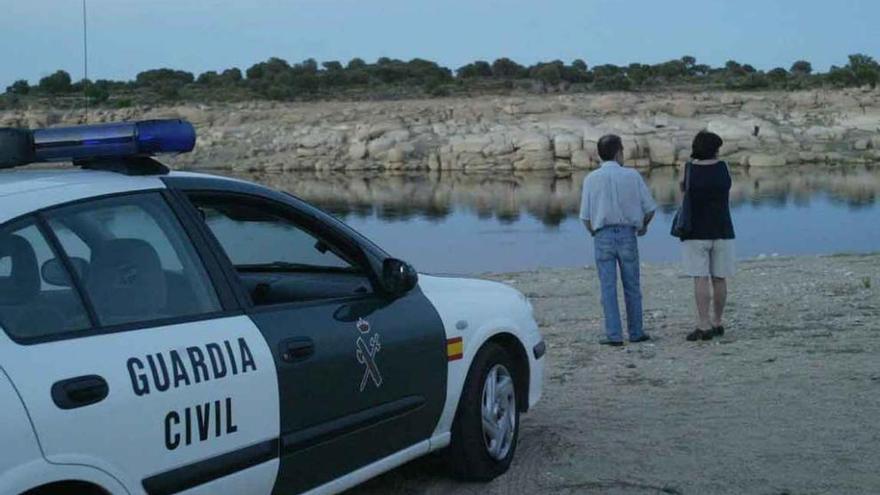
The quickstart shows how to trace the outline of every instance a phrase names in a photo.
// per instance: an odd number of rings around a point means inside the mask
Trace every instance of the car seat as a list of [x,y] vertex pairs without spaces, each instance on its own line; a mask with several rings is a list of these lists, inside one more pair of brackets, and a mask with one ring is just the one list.
[[163,318],[168,316],[166,312],[167,298],[167,283],[157,251],[147,242],[139,239],[113,239],[102,243],[93,249],[86,286],[102,325],[109,325]]

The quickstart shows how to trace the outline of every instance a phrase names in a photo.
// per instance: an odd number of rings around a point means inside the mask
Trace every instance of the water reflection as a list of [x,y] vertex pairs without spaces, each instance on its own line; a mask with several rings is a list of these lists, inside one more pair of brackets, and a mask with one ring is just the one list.
[[[239,177],[287,191],[321,207],[344,219],[374,217],[387,222],[404,221],[416,218],[440,221],[457,211],[472,212],[478,219],[493,219],[503,224],[515,224],[525,215],[535,218],[547,226],[559,226],[564,220],[577,216],[584,171],[566,174],[550,173],[497,174],[453,172],[433,173],[342,173],[298,172],[294,173],[249,173]],[[873,166],[826,168],[806,166],[781,169],[765,169],[735,170],[731,201],[734,208],[748,205],[754,208],[786,208],[790,206],[807,207],[819,194],[838,205],[855,209],[873,206],[880,191],[880,167]],[[668,167],[653,170],[643,174],[663,212],[672,212],[680,200],[678,169]]]
[[[411,262],[421,271],[459,273],[520,271],[542,267],[567,267],[591,264],[593,246],[577,216],[584,173],[477,174],[457,172],[438,174],[414,173],[311,173],[248,174],[241,177],[292,193],[335,214],[397,256]],[[880,251],[880,229],[872,228],[880,214],[877,196],[880,186],[880,167],[819,168],[812,166],[769,170],[736,170],[732,196],[737,252],[740,257],[778,254],[785,255]],[[652,170],[645,178],[662,209],[647,235],[639,240],[642,260],[652,262],[678,260],[680,248],[678,240],[669,236],[669,225],[679,198],[677,170],[669,168]]]

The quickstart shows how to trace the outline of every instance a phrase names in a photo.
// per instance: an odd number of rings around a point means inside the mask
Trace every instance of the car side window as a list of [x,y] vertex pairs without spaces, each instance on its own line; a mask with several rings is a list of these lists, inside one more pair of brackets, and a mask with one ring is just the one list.
[[202,263],[174,214],[161,196],[155,192],[98,200],[52,211],[48,216],[50,226],[75,268],[102,326],[107,326],[200,315],[219,312],[221,308],[217,295]]
[[9,226],[0,231],[0,323],[13,338],[28,339],[41,338],[88,329],[91,325],[87,312],[64,267],[57,259],[48,242],[34,223],[29,221]]
[[238,273],[241,280],[255,305],[264,305],[349,296],[371,292],[371,286],[366,272],[348,252],[295,220],[283,207],[266,202],[229,196],[209,196],[193,194],[190,198],[210,231],[218,241]]

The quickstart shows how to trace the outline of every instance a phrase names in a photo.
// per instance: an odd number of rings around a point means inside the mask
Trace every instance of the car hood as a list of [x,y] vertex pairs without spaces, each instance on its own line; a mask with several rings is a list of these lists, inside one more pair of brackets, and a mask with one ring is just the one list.
[[422,291],[434,305],[449,330],[463,320],[471,324],[477,324],[503,316],[514,317],[531,317],[532,308],[526,297],[521,292],[510,286],[497,282],[472,278],[467,278],[427,275],[419,275],[419,286]]

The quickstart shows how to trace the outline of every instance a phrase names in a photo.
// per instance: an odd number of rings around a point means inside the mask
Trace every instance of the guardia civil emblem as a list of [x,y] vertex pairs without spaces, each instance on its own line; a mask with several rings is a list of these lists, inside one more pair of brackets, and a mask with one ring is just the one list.
[[377,332],[371,332],[371,327],[368,321],[360,317],[356,324],[359,334],[356,340],[356,355],[358,362],[364,366],[364,371],[360,386],[360,391],[363,392],[371,381],[377,388],[381,386],[383,382],[382,377],[376,362],[376,357],[381,349],[380,336]]

